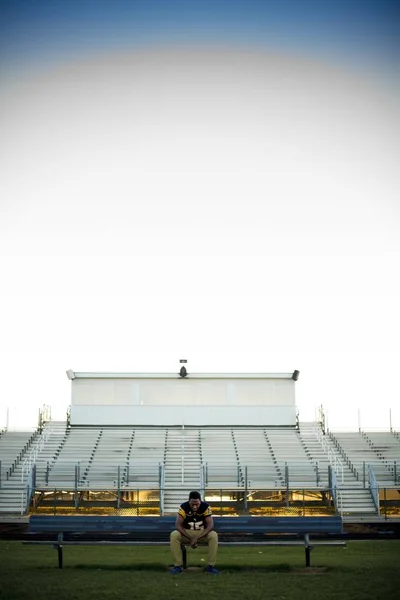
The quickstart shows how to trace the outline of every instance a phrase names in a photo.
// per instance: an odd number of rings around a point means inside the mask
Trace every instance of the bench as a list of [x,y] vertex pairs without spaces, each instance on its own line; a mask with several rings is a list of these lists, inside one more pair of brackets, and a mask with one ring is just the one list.
[[[53,516],[31,515],[28,533],[22,544],[38,544],[51,545],[57,550],[59,567],[63,568],[63,547],[72,545],[125,546],[138,546],[169,545],[170,534],[175,528],[175,516],[168,517],[74,516]],[[345,546],[347,542],[333,538],[343,534],[342,518],[337,516],[327,517],[214,517],[214,525],[219,537],[219,546],[302,546],[305,550],[306,567],[310,567],[310,553],[315,546]],[[186,546],[182,544],[183,566],[187,566]],[[310,541],[311,535],[316,537]]]

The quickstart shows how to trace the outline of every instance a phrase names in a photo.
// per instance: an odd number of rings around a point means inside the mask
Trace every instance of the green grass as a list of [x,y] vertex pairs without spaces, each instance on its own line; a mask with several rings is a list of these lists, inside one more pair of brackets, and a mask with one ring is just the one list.
[[195,569],[173,577],[167,572],[171,562],[169,547],[64,547],[64,569],[58,569],[57,552],[50,546],[25,546],[19,541],[0,541],[0,600],[127,600],[168,599],[180,600],[201,597],[211,600],[235,599],[244,600],[318,600],[324,599],[345,600],[393,600],[398,598],[398,574],[400,570],[400,541],[381,541],[349,542],[347,548],[316,548],[311,555],[311,570],[304,567],[304,549],[291,547],[220,548],[217,567],[222,571],[221,576],[207,576],[199,567],[206,565],[206,548],[187,551],[189,566]]

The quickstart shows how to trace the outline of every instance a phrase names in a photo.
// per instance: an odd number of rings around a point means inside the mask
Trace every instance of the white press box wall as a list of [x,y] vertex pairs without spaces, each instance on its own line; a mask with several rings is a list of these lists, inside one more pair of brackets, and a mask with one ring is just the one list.
[[296,425],[295,384],[291,374],[189,374],[185,379],[176,374],[148,374],[72,373],[71,425],[204,425]]

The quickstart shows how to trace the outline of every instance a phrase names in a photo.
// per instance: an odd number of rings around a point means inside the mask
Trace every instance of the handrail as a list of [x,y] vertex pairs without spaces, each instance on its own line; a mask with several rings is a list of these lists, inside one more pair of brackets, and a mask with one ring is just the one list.
[[184,425],[182,425],[182,429],[181,448],[181,482],[183,485],[184,481],[184,434],[183,436]]
[[[337,476],[335,471],[332,467],[330,471],[331,486],[333,499],[336,509],[338,509],[338,503],[337,482]],[[342,505],[340,508],[339,514],[342,514]],[[341,501],[341,497],[340,495],[340,499]]]
[[380,512],[379,489],[379,488],[372,466],[368,463],[369,483],[371,494],[374,504],[379,516]]
[[202,497],[203,498],[204,498],[205,492],[205,465],[203,464],[201,464],[200,469],[200,489]]
[[165,468],[163,464],[159,462],[159,478],[160,500],[160,513],[162,517],[164,513],[165,499]]
[[323,450],[327,455],[330,463],[338,476],[341,483],[344,483],[344,473],[343,464],[340,459],[332,449],[328,443],[326,437],[322,432],[320,428],[315,427],[314,432],[319,442],[321,443]]
[[43,429],[38,439],[28,455],[24,461],[22,467],[21,477],[21,481],[24,482],[25,476],[28,478],[33,466],[36,462],[38,455],[43,449],[45,444],[48,440],[52,432],[51,426]]

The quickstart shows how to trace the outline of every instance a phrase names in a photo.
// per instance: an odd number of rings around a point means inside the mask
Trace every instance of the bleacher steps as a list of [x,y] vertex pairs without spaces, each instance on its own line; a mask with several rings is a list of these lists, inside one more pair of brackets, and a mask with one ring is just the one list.
[[377,511],[370,492],[369,488],[364,488],[362,484],[350,468],[337,448],[332,440],[325,434],[323,446],[316,433],[316,428],[319,424],[300,423],[300,431],[304,444],[308,448],[311,458],[321,464],[328,462],[334,467],[333,456],[341,461],[343,472],[343,482],[338,471],[337,474],[338,480],[337,503],[336,509],[343,515],[376,515]]
[[25,487],[21,488],[16,486],[12,488],[10,487],[2,487],[0,490],[0,515],[5,514],[8,516],[15,515],[24,515],[26,512],[27,496],[27,492]]
[[201,441],[198,429],[169,428],[166,437],[166,445],[164,457],[164,469],[165,473],[164,490],[164,514],[176,514],[179,505],[187,499],[188,495],[191,490],[198,490],[201,484],[200,479],[200,475],[202,460]]
[[343,516],[377,516],[378,512],[373,501],[369,488],[349,489],[342,489],[338,488],[337,493],[337,506],[336,508],[338,513]]

